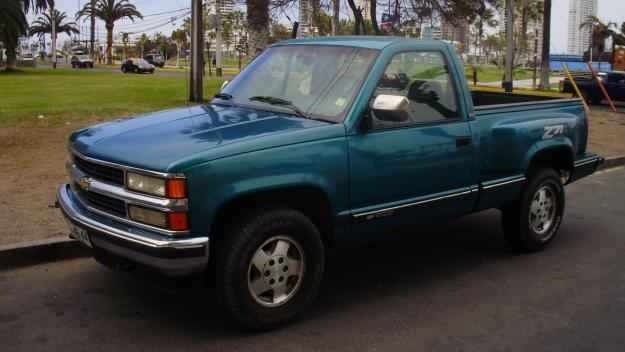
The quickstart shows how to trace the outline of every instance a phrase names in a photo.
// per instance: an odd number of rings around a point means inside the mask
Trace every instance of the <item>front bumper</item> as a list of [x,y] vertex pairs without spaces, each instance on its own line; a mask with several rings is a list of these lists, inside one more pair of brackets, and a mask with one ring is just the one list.
[[123,258],[150,268],[167,275],[178,276],[202,272],[208,263],[209,247],[209,237],[179,238],[165,238],[106,218],[93,213],[88,210],[78,201],[69,185],[63,185],[58,189],[57,197],[60,208],[66,220],[86,230],[92,243],[94,252],[99,251]]

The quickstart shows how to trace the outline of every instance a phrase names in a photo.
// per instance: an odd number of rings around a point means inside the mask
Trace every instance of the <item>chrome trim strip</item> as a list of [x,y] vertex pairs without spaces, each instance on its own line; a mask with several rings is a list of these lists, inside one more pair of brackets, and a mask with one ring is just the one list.
[[516,179],[505,181],[493,184],[486,186],[482,186],[483,190],[488,190],[512,184],[520,182],[524,182],[526,178],[524,176]]
[[464,191],[452,194],[428,199],[419,201],[397,206],[382,209],[358,214],[353,214],[354,219],[359,219],[364,217],[367,221],[375,218],[386,216],[393,215],[395,210],[399,210],[408,208],[415,207],[427,204],[455,198],[458,198],[469,195],[474,192],[478,192],[478,189],[473,189]]
[[[183,231],[173,231],[161,228],[156,227],[146,224],[134,221],[127,217],[123,218],[103,211],[95,208],[87,204],[76,192],[73,185],[69,185],[71,191],[72,191],[75,198],[81,205],[90,211],[99,215],[125,224],[170,236],[182,236],[187,235],[191,232],[189,230]],[[126,213],[128,217],[128,209],[127,207],[128,203],[126,203]]]
[[599,157],[596,157],[590,160],[586,161],[576,164],[574,164],[574,168],[580,167],[591,163],[597,163],[599,159]]
[[68,185],[61,185],[57,192],[57,197],[60,206],[68,218],[84,226],[117,238],[138,244],[144,246],[154,248],[171,248],[178,249],[199,248],[207,246],[209,242],[209,237],[198,237],[186,239],[178,239],[166,240],[153,238],[143,235],[133,233],[98,222],[81,214],[79,210],[74,206],[69,198],[68,189]]
[[93,191],[125,201],[132,204],[144,206],[165,212],[178,211],[188,211],[188,199],[171,199],[156,197],[128,191],[123,187],[107,183],[88,176],[75,165],[71,165],[69,171],[72,181],[77,182],[85,178],[89,178],[90,182],[88,189]]
[[155,171],[132,167],[114,163],[100,160],[85,156],[68,145],[68,148],[73,155],[78,157],[84,160],[98,164],[123,170],[124,172],[124,183],[126,179],[126,174],[128,171],[151,175],[163,178],[185,178],[185,175],[182,173],[166,173]]

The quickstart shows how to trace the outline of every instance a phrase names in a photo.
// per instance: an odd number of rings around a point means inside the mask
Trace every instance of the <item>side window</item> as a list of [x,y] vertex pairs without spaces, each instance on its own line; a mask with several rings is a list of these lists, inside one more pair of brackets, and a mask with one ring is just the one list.
[[407,52],[396,54],[389,63],[374,93],[371,102],[379,95],[394,95],[407,97],[410,105],[410,118],[405,121],[385,121],[378,119],[373,112],[373,128],[385,128],[419,124],[440,122],[459,119],[456,93],[443,54],[437,51],[421,51],[419,52]]
[[609,82],[612,83],[625,83],[625,76],[624,76],[620,74],[610,74],[609,78]]

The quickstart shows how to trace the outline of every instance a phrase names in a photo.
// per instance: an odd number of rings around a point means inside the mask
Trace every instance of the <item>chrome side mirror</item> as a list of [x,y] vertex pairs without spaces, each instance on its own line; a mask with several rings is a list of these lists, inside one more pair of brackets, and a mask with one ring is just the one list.
[[381,120],[399,122],[405,121],[409,119],[410,111],[410,107],[408,99],[406,97],[393,95],[378,95],[375,99],[373,103],[372,109],[376,117]]
[[229,82],[228,80],[227,80],[223,82],[221,86],[220,91],[224,89],[227,85]]

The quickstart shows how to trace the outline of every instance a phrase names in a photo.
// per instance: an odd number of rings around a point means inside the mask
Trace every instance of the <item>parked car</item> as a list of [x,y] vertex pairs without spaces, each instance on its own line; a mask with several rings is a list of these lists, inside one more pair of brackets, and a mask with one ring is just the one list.
[[93,65],[93,60],[87,55],[73,55],[71,59],[71,64],[73,68],[86,68],[88,67],[93,68],[94,64]]
[[143,57],[143,59],[144,59],[149,63],[155,66],[163,68],[165,64],[164,56],[160,54],[148,54]]
[[146,72],[153,73],[155,69],[154,66],[143,59],[128,59],[122,64],[121,68],[122,72],[127,73],[129,72],[140,73]]
[[[604,86],[608,94],[613,101],[625,101],[625,71],[610,71],[606,72],[599,72],[598,75]],[[592,104],[599,104],[605,97],[596,80],[592,75],[584,75],[582,76],[573,77],[577,85],[584,100]],[[560,86],[560,92],[567,93],[575,94],[574,89],[568,78],[565,78]]]
[[18,60],[20,61],[27,62],[34,62],[35,60],[35,59],[32,53],[22,53],[18,56]]
[[[283,41],[270,46],[219,92],[211,102],[101,124],[76,131],[68,138],[70,183],[57,189],[60,208],[70,225],[71,236],[85,244],[97,260],[113,268],[137,275],[143,270],[171,276],[195,275],[210,282],[217,300],[227,316],[251,328],[265,331],[288,323],[312,302],[319,288],[326,265],[326,251],[331,247],[357,243],[437,222],[491,208],[501,210],[504,235],[516,250],[530,252],[545,249],[554,239],[563,220],[565,185],[593,173],[603,159],[587,152],[588,122],[581,100],[469,90],[454,46],[443,42],[391,37],[323,37]],[[388,75],[396,73],[399,66],[407,76],[388,84]]]

